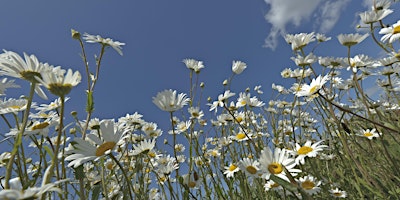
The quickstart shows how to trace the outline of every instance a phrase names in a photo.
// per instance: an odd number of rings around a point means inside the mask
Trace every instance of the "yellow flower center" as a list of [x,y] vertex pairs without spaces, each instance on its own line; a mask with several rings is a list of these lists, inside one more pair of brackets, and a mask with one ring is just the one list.
[[112,170],[114,165],[113,164],[112,162],[108,162],[106,165],[106,167],[108,170]]
[[236,121],[239,123],[244,120],[243,119],[243,118],[239,116],[237,118],[236,116]]
[[237,167],[237,166],[233,164],[232,163],[229,167],[229,171],[233,171],[238,168]]
[[313,94],[316,93],[319,88],[319,85],[317,85],[313,86],[312,88],[310,88],[309,92],[311,93],[309,94]]
[[342,196],[342,193],[340,192],[334,192],[333,195],[338,197]]
[[37,77],[41,79],[42,79],[42,77],[40,73],[39,72],[29,71],[23,71],[19,73],[21,74],[19,75],[21,75],[23,79],[27,80],[33,83],[38,83],[38,82],[35,77]]
[[40,123],[38,124],[33,126],[32,129],[33,130],[43,129],[47,127],[48,125],[49,127],[49,123],[47,122],[42,122],[44,123]]
[[272,174],[280,174],[283,170],[283,168],[281,164],[275,162],[271,163],[268,167],[268,171]]
[[270,185],[271,188],[275,188],[280,186],[278,183],[274,183]]
[[247,104],[246,100],[242,100],[241,102],[240,100],[240,104],[244,106],[245,105]]
[[240,140],[245,138],[247,136],[243,133],[238,133],[236,136],[237,139]]
[[249,172],[251,174],[256,174],[257,173],[257,169],[253,166],[249,165],[251,166],[247,166],[246,168],[247,172]]
[[11,105],[13,106],[9,106],[9,108],[16,109],[20,109],[24,106],[15,105]]
[[110,142],[106,142],[99,146],[96,150],[96,151],[95,155],[99,157],[100,156],[104,155],[106,151],[111,150],[109,149],[113,149],[116,144],[115,142],[111,141]]
[[70,84],[53,83],[52,83],[48,85],[48,90],[53,94],[57,96],[62,97],[66,95],[71,91],[72,87],[72,85]]
[[365,132],[364,135],[365,137],[369,137],[374,135],[370,132]]
[[156,157],[156,153],[154,151],[150,151],[150,153],[149,151],[147,155],[152,158]]
[[393,33],[391,34],[396,34],[400,33],[400,25],[397,26],[393,28]]
[[313,148],[312,148],[308,146],[305,146],[301,147],[298,151],[297,149],[297,153],[301,155],[305,155],[308,154],[308,153],[313,151]]
[[310,190],[314,188],[315,186],[315,184],[311,181],[307,180],[301,183],[301,187],[306,190]]

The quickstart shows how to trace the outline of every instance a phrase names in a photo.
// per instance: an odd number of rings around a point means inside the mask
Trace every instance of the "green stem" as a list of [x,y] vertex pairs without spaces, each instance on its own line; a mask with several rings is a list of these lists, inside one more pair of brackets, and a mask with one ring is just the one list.
[[32,82],[31,81],[31,85],[28,100],[24,114],[23,119],[23,121],[15,140],[14,146],[9,160],[7,164],[5,178],[5,189],[9,189],[10,188],[9,181],[11,177],[12,173],[13,165],[15,157],[18,151],[19,146],[22,144],[22,137],[26,128],[29,114],[32,103],[36,83]]

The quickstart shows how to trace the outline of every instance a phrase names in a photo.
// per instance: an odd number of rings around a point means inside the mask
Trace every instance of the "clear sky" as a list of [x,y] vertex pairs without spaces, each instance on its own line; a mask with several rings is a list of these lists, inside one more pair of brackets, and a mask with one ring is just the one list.
[[[144,120],[159,123],[168,119],[168,114],[158,109],[152,102],[152,97],[164,89],[175,89],[181,92],[189,93],[189,71],[181,61],[187,57],[203,61],[205,66],[199,77],[206,83],[206,95],[215,99],[219,93],[223,92],[222,81],[231,75],[231,65],[233,60],[240,60],[247,63],[248,68],[240,75],[236,77],[232,87],[238,93],[248,87],[252,88],[261,84],[264,91],[264,101],[269,102],[272,83],[284,84],[279,72],[286,67],[294,67],[291,50],[282,37],[283,33],[316,32],[326,33],[333,39],[329,42],[336,48],[323,47],[319,52],[321,56],[332,55],[345,56],[345,48],[338,44],[336,36],[341,33],[355,33],[355,27],[359,22],[358,12],[368,10],[370,6],[367,1],[335,0],[203,0],[171,0],[167,1],[143,0],[131,0],[109,1],[102,0],[68,1],[2,1],[2,16],[0,20],[0,48],[8,50],[36,55],[40,61],[84,72],[83,62],[81,61],[79,44],[70,37],[71,28],[83,33],[96,34],[126,43],[123,47],[123,57],[110,48],[103,59],[102,70],[95,94],[95,117],[103,118],[117,118],[129,113],[139,112],[144,115]],[[84,92],[86,86],[84,80],[71,94],[67,109],[74,109],[83,114],[85,105]],[[98,53],[99,46],[87,44],[90,65],[94,67],[93,53]],[[24,89],[8,89],[8,96],[18,97]],[[358,47],[368,54],[370,38]],[[399,19],[390,15],[386,20],[394,23]],[[398,4],[392,8],[399,8]]]

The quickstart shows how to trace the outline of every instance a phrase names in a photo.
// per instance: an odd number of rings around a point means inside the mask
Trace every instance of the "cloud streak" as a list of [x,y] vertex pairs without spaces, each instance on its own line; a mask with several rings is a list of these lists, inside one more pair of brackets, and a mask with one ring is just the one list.
[[278,44],[278,38],[286,33],[286,26],[291,25],[298,27],[306,22],[310,21],[310,16],[316,16],[316,19],[312,19],[314,27],[319,27],[318,31],[324,33],[332,29],[338,20],[339,19],[340,13],[350,0],[294,0],[264,0],[265,2],[270,8],[268,12],[265,16],[265,20],[272,25],[270,32],[265,41],[264,47],[274,50]]

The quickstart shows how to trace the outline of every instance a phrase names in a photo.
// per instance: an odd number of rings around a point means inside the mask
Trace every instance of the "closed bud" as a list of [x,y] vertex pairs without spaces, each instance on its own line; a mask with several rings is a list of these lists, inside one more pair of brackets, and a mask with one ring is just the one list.
[[81,36],[79,32],[73,29],[71,29],[71,35],[73,39],[78,39],[76,40],[80,39]]

